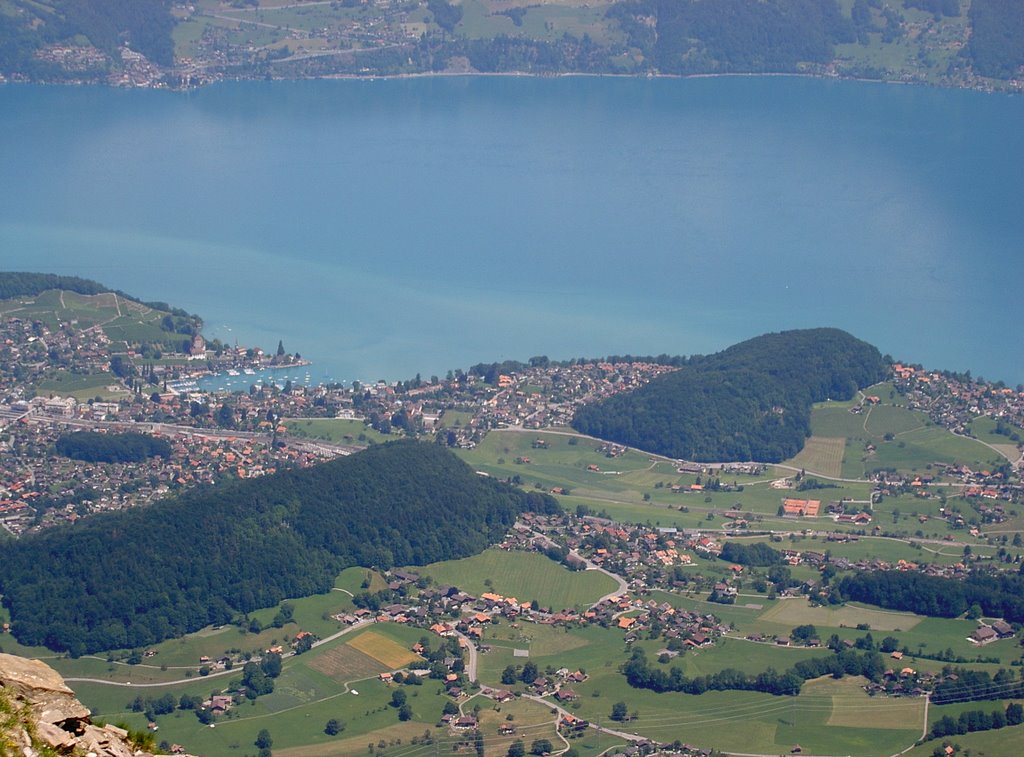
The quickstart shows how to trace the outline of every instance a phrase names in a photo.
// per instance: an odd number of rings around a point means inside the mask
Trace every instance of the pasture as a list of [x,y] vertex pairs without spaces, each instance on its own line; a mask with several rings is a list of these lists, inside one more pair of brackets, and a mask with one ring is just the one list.
[[281,421],[287,428],[289,434],[304,438],[321,439],[332,443],[341,444],[364,445],[368,443],[384,442],[397,437],[385,435],[366,425],[361,420],[351,419],[329,418],[304,419],[296,418],[286,418]]
[[391,669],[396,669],[422,661],[421,657],[389,638],[371,630],[363,633],[353,638],[348,645]]
[[[127,390],[121,388],[121,381],[112,374],[104,372],[86,375],[74,374],[59,369],[52,375],[38,383],[35,388],[38,394],[42,396],[69,396],[81,401],[100,397],[105,400],[126,398],[131,395]],[[111,391],[107,387],[117,387],[117,391]]]
[[846,447],[844,437],[823,437],[813,436],[806,440],[804,448],[789,461],[790,465],[804,469],[810,473],[817,473],[830,478],[842,478],[842,468]]
[[849,604],[836,608],[813,606],[803,599],[794,599],[780,602],[760,615],[760,620],[792,627],[805,624],[831,628],[854,627],[860,624],[868,624],[872,631],[910,630],[924,618],[910,613],[893,612]]
[[616,584],[613,579],[597,571],[584,571],[574,572],[538,553],[513,551],[509,552],[492,548],[474,557],[432,564],[418,570],[421,574],[432,577],[436,583],[454,585],[476,596],[489,590],[525,602],[536,600],[541,606],[559,610],[572,608],[581,609],[588,607],[605,594],[615,590]]
[[350,641],[344,645],[335,647],[328,651],[317,656],[307,663],[309,667],[339,683],[364,679],[386,671],[390,668],[377,659],[361,651]]

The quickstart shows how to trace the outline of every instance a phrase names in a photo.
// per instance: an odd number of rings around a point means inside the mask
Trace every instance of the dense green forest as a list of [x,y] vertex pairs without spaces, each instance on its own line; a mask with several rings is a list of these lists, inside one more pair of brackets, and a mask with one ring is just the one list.
[[150,457],[159,456],[169,459],[171,455],[171,446],[166,440],[145,434],[131,432],[125,433],[102,433],[84,431],[64,434],[57,439],[55,446],[57,452],[63,456],[87,462],[105,462],[109,463],[128,462],[140,462]]
[[747,545],[733,541],[728,541],[723,547],[720,558],[727,561],[741,565],[764,567],[775,565],[780,565],[784,562],[782,553],[763,543],[758,543]]
[[79,654],[109,649],[144,646],[295,597],[328,591],[339,571],[353,565],[373,566],[418,565],[477,554],[499,538],[523,510],[557,512],[557,504],[547,495],[523,492],[479,475],[452,454],[435,445],[404,441],[381,445],[313,468],[196,490],[146,508],[94,516],[70,527],[52,529],[0,546],[0,589],[13,620],[13,632],[20,642]]
[[682,369],[659,377],[634,392],[618,395],[580,408],[573,421],[574,428],[583,433],[672,457],[704,461],[756,460],[776,463],[798,453],[810,431],[811,403],[828,399],[850,399],[857,389],[878,382],[886,376],[886,363],[876,348],[837,329],[811,329],[768,334],[743,342],[713,355],[692,357]]
[[18,297],[35,296],[50,290],[64,290],[88,296],[107,293],[112,293],[155,310],[166,312],[191,321],[181,333],[197,334],[202,325],[202,319],[182,309],[174,307],[163,301],[143,301],[120,290],[115,290],[95,281],[74,276],[29,272],[0,272],[0,300]]
[[1024,64],[1024,5],[1018,0],[972,0],[969,13],[972,31],[968,48],[976,70],[981,75],[1004,79],[1012,78]]
[[25,272],[0,272],[0,299],[6,299],[25,296],[34,296],[49,290],[64,290],[86,295],[92,295],[110,292],[111,290],[98,282],[74,276],[64,276],[52,274]]
[[796,71],[800,62],[826,63],[834,58],[834,44],[854,41],[852,21],[842,14],[836,0],[764,0],[758,3],[747,0],[627,0],[616,4],[609,11],[620,23],[634,45],[663,73],[684,74],[711,72],[775,72]]
[[985,616],[1005,619],[1010,622],[1024,622],[1024,576],[1009,574],[973,574],[963,581],[909,572],[877,571],[857,573],[843,578],[837,587],[845,599],[869,603],[883,607],[937,617],[956,617],[964,613],[973,605],[977,605]]
[[804,681],[827,675],[841,678],[845,675],[861,675],[871,680],[878,681],[885,672],[885,665],[880,655],[873,651],[858,652],[840,647],[833,655],[802,660],[782,673],[769,669],[759,674],[751,674],[735,669],[726,669],[713,674],[687,678],[680,668],[674,666],[667,672],[660,667],[650,665],[642,649],[636,648],[622,670],[630,686],[659,692],[679,692],[697,695],[710,691],[740,690],[792,696],[799,694]]

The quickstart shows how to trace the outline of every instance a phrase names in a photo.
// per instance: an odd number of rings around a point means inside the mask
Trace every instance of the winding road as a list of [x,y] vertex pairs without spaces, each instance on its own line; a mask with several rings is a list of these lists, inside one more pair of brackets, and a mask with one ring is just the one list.
[[[193,683],[199,680],[210,679],[224,676],[240,672],[236,669],[212,672],[200,679],[193,677],[162,682],[146,683],[117,682],[104,679],[77,677],[67,677],[63,679],[67,682],[81,682],[130,688],[153,688]],[[354,624],[318,641],[314,642],[312,646],[316,647],[328,643],[373,623],[373,620],[361,620]],[[295,656],[295,652],[286,652],[281,658],[287,658]]]

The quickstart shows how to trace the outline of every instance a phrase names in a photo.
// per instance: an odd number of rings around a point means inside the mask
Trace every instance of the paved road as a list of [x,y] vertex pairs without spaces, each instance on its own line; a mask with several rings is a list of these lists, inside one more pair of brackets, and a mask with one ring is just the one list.
[[466,672],[468,677],[471,682],[477,682],[478,652],[473,640],[457,630],[456,633],[457,637],[466,640],[469,659],[466,668]]
[[[194,677],[162,682],[144,683],[119,682],[102,679],[75,677],[64,677],[65,682],[83,682],[130,688],[151,688],[178,685],[188,683],[194,683],[198,680],[210,679],[238,673],[238,669],[211,672],[206,676],[199,678]],[[334,634],[313,643],[313,648],[332,641],[345,635],[353,632],[374,622],[370,620],[361,620],[351,626],[345,628]],[[288,652],[281,657],[286,658],[294,656],[294,652]]]
[[[592,570],[600,572],[612,578],[617,583],[617,589],[603,596],[591,605],[591,608],[597,607],[604,601],[613,597],[617,597],[628,592],[628,583],[622,577],[599,566],[580,554],[575,550],[571,550],[569,554],[580,560],[586,564],[586,570]],[[530,532],[536,536],[550,541],[550,537],[540,532],[534,530]]]
[[[590,722],[588,726],[602,733],[609,734],[630,741],[645,741],[647,737],[620,731],[597,725],[596,723]],[[528,694],[523,694],[523,698],[536,701],[547,707],[557,710],[560,716],[570,716],[575,718],[577,716],[565,709],[555,702],[543,698],[539,696]]]

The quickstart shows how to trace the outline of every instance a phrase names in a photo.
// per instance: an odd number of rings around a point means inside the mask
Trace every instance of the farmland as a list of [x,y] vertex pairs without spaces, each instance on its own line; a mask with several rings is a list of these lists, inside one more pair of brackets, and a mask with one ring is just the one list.
[[457,585],[464,590],[477,595],[487,591],[492,591],[527,602],[535,600],[542,606],[558,610],[571,608],[584,609],[605,594],[615,590],[616,584],[611,578],[595,571],[572,572],[542,555],[534,553],[508,552],[497,549],[489,549],[480,555],[466,559],[432,564],[420,572],[431,577],[438,583]]

